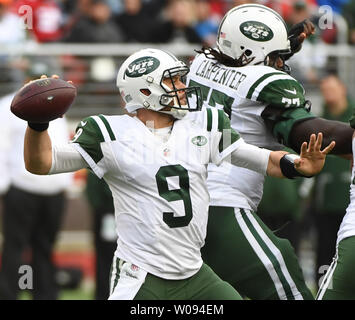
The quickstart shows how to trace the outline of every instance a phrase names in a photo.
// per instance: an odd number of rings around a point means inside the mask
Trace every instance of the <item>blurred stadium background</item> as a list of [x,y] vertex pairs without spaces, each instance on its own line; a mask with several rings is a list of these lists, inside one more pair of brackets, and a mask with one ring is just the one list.
[[[72,135],[79,120],[87,116],[95,114],[122,114],[121,101],[115,86],[115,77],[120,64],[127,56],[139,49],[152,46],[169,50],[187,62],[194,57],[194,51],[204,45],[214,45],[218,23],[225,12],[233,6],[252,1],[213,0],[37,0],[0,0],[0,98],[21,88],[28,65],[39,61],[49,64],[51,73],[59,74],[63,79],[72,80],[78,89],[78,96],[67,114]],[[256,1],[273,8],[281,14],[290,26],[309,17],[317,26],[316,34],[305,42],[302,52],[292,58],[289,63],[293,71],[292,75],[304,85],[307,98],[312,101],[312,112],[322,114],[322,98],[319,87],[320,80],[329,73],[337,74],[347,86],[349,95],[355,100],[355,0],[330,1],[320,0],[276,0],[272,1]],[[57,242],[54,258],[58,267],[79,269],[82,273],[82,279],[71,289],[63,289],[61,299],[92,299],[94,287],[94,253],[92,229],[92,216],[85,194],[86,172],[77,172],[71,186],[67,192],[69,203]],[[314,261],[314,229],[305,227],[301,241],[299,253],[307,282],[315,288]],[[300,191],[304,193],[302,210],[307,211],[309,188],[304,183]],[[330,7],[332,12],[325,22],[324,16]],[[324,21],[328,28],[321,28]],[[29,5],[33,14],[29,16]],[[29,298],[24,293],[21,298]],[[2,240],[0,232],[0,249]]]

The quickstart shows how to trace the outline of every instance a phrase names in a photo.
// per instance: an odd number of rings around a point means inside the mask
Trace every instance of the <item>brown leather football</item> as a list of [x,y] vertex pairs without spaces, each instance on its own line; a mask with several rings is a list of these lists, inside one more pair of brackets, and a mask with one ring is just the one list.
[[11,110],[15,115],[24,120],[36,123],[42,123],[50,121],[63,116],[72,104],[77,94],[76,88],[70,83],[61,79],[49,78],[35,80],[27,84],[18,91],[13,99],[11,106]]

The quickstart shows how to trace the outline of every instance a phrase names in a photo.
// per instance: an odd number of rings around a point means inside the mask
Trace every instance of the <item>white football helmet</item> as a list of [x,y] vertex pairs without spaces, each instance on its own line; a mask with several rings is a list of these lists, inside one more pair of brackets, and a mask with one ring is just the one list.
[[268,56],[272,53],[276,53],[280,55],[290,53],[290,43],[288,39],[286,24],[281,16],[273,10],[265,6],[257,4],[247,4],[234,7],[228,11],[222,20],[219,27],[217,42],[217,46],[220,52],[240,62],[240,65],[268,64]]
[[[133,112],[140,108],[144,108],[173,115],[175,118],[180,119],[186,115],[189,111],[197,111],[201,109],[202,103],[201,89],[198,87],[188,87],[181,89],[176,89],[173,79],[176,76],[183,77],[190,71],[186,64],[179,60],[174,55],[162,50],[148,48],[138,51],[127,58],[120,67],[117,77],[117,86],[126,104],[126,108],[128,112]],[[173,88],[169,88],[169,86],[163,83],[163,79],[170,79]],[[170,107],[171,109],[162,111],[165,107]],[[184,94],[184,99],[179,98],[182,94]]]

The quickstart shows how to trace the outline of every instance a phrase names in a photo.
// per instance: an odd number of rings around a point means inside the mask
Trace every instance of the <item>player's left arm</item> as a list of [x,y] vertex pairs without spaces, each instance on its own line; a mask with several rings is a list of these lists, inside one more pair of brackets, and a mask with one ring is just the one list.
[[[218,110],[218,120],[215,118],[216,123],[218,122],[218,131],[222,133],[219,142],[219,159],[225,159],[230,153],[231,157],[231,164],[246,168],[257,172],[275,177],[284,178],[282,177],[292,178],[298,176],[304,176],[308,177],[317,174],[323,168],[326,155],[334,148],[335,142],[331,142],[327,147],[321,150],[323,137],[321,133],[317,135],[310,135],[309,143],[305,142],[302,144],[300,157],[295,157],[285,156],[288,152],[280,151],[272,151],[254,146],[244,142],[237,132],[231,127],[229,119],[222,110]],[[211,109],[206,114],[210,113],[211,127],[214,119]]]
[[309,143],[303,142],[301,149],[300,156],[287,153],[281,156],[280,153],[283,151],[271,152],[267,170],[267,174],[274,177],[282,177],[293,178],[298,176],[311,177],[319,173],[322,169],[324,165],[326,156],[335,146],[335,142],[333,141],[327,146],[323,150],[321,149],[323,137],[322,132],[317,135],[313,134],[310,137]]
[[237,149],[232,152],[231,157],[231,163],[234,165],[243,167],[264,174],[266,174],[273,177],[282,178],[286,177],[291,179],[298,176],[305,177],[310,177],[320,172],[323,168],[326,156],[334,147],[335,142],[331,142],[327,147],[321,150],[322,140],[322,135],[320,132],[317,137],[313,134],[310,138],[309,143],[305,142],[302,144],[300,156],[294,155],[284,151],[272,151],[254,146],[243,142]]

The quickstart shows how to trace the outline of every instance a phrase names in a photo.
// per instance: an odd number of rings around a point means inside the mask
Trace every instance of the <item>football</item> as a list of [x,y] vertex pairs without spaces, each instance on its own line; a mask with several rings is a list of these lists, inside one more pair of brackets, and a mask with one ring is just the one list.
[[76,96],[77,92],[76,88],[70,83],[61,79],[49,78],[44,78],[33,81],[27,84],[18,91],[12,101],[11,106],[11,111],[18,117],[24,120],[36,123],[42,123],[50,121],[63,116],[72,104]]

